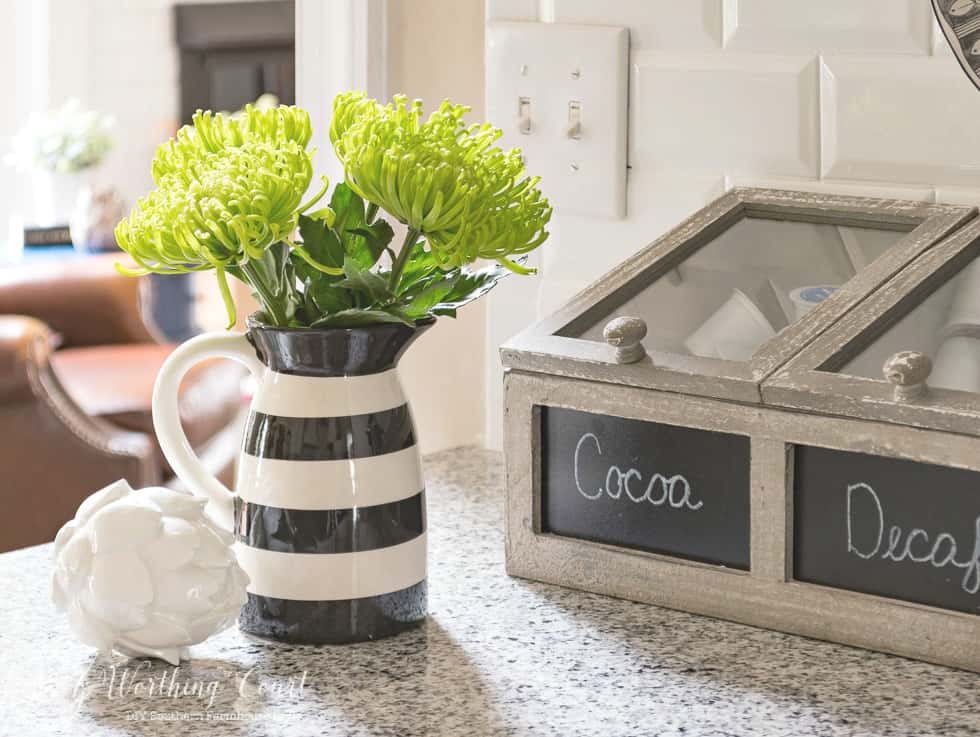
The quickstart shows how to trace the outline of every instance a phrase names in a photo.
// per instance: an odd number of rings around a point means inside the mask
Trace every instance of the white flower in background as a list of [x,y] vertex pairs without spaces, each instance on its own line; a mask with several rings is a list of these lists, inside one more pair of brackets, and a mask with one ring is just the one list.
[[107,654],[114,649],[126,655],[159,657],[175,665],[188,656],[187,648],[232,625],[246,597],[247,576],[236,561],[231,545],[234,538],[204,514],[205,500],[159,486],[134,490],[122,479],[89,496],[79,508],[74,519],[63,525],[54,542],[55,562],[52,597],[59,611],[67,611],[70,626],[77,639]]
[[6,162],[22,171],[40,171],[59,174],[74,173],[99,164],[112,147],[112,139],[110,132],[114,124],[114,118],[91,110],[84,110],[77,99],[69,99],[62,107],[43,113],[31,113],[23,129],[13,138],[10,152],[5,158]]
[[[251,103],[252,107],[256,110],[263,111],[271,110],[278,107],[280,103],[278,96],[272,93],[264,93]],[[230,117],[237,120],[243,118],[246,113],[246,108],[243,107],[232,113],[224,112]]]

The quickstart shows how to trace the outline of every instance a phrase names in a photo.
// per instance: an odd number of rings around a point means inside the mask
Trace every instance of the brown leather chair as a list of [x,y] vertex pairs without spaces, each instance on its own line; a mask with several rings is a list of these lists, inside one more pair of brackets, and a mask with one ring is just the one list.
[[[0,509],[0,552],[50,540],[88,494],[121,477],[135,486],[159,484],[177,485],[153,437],[150,402],[156,371],[174,346],[157,341],[153,331],[142,319],[142,280],[123,276],[114,270],[118,255],[0,268]],[[184,381],[178,401],[187,436],[209,468],[229,484],[239,438],[242,409],[241,369],[228,361],[200,364]]]

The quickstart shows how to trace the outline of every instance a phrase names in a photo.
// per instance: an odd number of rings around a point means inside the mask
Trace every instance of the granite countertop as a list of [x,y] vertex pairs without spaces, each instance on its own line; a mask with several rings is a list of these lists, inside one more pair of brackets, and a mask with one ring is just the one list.
[[230,630],[191,650],[195,659],[176,669],[162,662],[99,658],[69,637],[67,625],[48,600],[51,547],[43,546],[0,555],[0,613],[0,734],[7,735],[398,735],[562,735],[643,736],[804,735],[980,735],[980,676],[884,655],[511,578],[504,573],[502,460],[500,454],[469,449],[441,453],[426,460],[430,547],[430,617],[425,628],[380,642],[321,648],[267,644]]

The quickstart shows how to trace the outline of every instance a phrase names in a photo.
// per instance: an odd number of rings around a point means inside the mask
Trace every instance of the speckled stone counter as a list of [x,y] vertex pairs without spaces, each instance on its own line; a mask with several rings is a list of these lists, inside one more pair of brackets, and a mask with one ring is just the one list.
[[177,668],[153,661],[102,660],[69,637],[67,626],[48,601],[49,545],[0,555],[0,653],[0,735],[405,735],[590,735],[613,736],[828,735],[980,735],[980,676],[652,607],[509,578],[503,562],[503,472],[499,454],[459,449],[428,458],[426,463],[430,546],[430,618],[425,628],[388,640],[351,646],[315,648],[267,644],[230,630],[193,649],[194,660]]

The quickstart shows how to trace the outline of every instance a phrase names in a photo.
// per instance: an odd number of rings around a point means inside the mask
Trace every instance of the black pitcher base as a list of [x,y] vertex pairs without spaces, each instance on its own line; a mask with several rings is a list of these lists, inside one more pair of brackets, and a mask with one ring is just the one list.
[[296,644],[343,644],[373,640],[389,637],[419,626],[425,621],[427,610],[427,586],[424,580],[413,586],[383,595],[343,601],[311,601],[278,599],[248,593],[248,600],[241,610],[238,625],[242,631],[261,638]]

